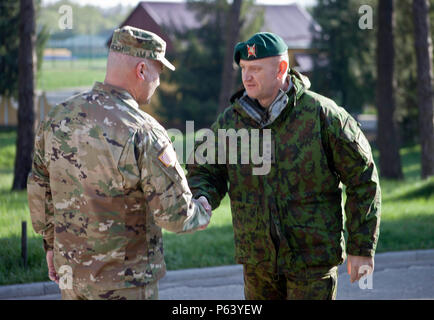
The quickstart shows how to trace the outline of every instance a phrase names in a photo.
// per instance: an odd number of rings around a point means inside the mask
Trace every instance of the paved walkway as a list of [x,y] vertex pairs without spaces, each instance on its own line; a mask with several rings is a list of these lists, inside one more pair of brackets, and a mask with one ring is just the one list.
[[[355,299],[359,300],[406,299],[427,299],[434,300],[434,250],[417,250],[377,254],[375,261],[375,271],[372,280],[372,289],[368,289],[370,284],[366,279],[362,284],[368,288],[363,290],[359,287],[359,283],[350,283],[345,264],[339,267],[338,289],[337,300]],[[242,267],[239,265],[229,266],[171,271],[160,281],[159,289],[160,299],[167,300],[244,300],[243,289]],[[0,299],[15,299],[49,300],[60,299],[58,286],[51,282],[6,286],[0,286]]]

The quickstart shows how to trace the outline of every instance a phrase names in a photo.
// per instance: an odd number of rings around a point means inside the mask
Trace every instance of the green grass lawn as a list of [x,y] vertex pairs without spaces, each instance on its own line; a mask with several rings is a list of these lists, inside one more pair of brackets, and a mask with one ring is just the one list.
[[[44,254],[40,236],[35,234],[31,226],[27,203],[26,192],[11,192],[16,135],[14,131],[1,130],[0,135],[0,285],[48,280]],[[419,163],[420,147],[416,146],[400,150],[404,167],[405,181],[398,182],[382,180],[381,184],[383,197],[381,232],[377,252],[417,249],[425,249],[434,248],[434,178],[424,181],[419,180],[420,167]],[[214,211],[212,220],[207,230],[185,235],[178,235],[167,232],[163,232],[166,262],[169,270],[234,264],[233,232],[228,198],[226,197],[219,208]],[[28,245],[28,268],[24,269],[20,262],[21,250],[21,221],[27,221]]]
[[37,75],[37,88],[40,90],[47,91],[66,88],[92,86],[95,81],[103,81],[105,76],[106,64],[106,58],[99,58],[97,59],[80,59],[68,61],[44,61],[40,70]]

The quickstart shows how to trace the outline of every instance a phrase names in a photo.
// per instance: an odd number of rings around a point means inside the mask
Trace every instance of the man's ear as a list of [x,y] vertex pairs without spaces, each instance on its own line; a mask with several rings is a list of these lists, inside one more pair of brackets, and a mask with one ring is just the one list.
[[281,79],[286,76],[286,72],[288,68],[288,62],[284,60],[282,60],[279,65],[279,71],[278,78]]
[[147,68],[146,64],[142,61],[143,62],[139,62],[136,66],[135,73],[136,71],[136,77],[139,79],[145,80],[145,76],[146,66]]

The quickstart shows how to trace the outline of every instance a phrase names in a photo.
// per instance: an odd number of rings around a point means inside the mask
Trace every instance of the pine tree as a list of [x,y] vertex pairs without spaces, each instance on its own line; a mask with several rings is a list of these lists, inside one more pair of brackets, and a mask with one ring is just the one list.
[[433,92],[433,47],[430,29],[429,11],[430,5],[428,0],[413,0],[413,10],[415,37],[415,46],[417,58],[418,90],[419,120],[419,135],[422,148],[421,161],[421,175],[423,179],[434,175],[434,115]]
[[33,0],[20,0],[20,17],[19,30],[20,40],[18,56],[18,93],[19,91],[18,100],[19,104],[18,111],[18,132],[13,187],[14,190],[21,190],[26,188],[27,182],[27,176],[31,169],[33,146],[34,142],[35,108],[35,85],[36,63],[36,36],[35,13],[35,5]]
[[316,5],[312,10],[312,15],[316,22],[320,25],[322,30],[314,33],[315,35],[312,45],[319,52],[314,62],[314,68],[311,80],[313,90],[331,98],[352,113],[361,113],[363,106],[374,103],[375,69],[375,26],[371,29],[360,29],[359,22],[361,15],[358,9],[363,5],[369,5],[374,8],[376,1],[372,0],[366,1],[358,0],[338,1],[318,0]]
[[403,179],[402,167],[399,152],[399,145],[394,117],[395,107],[395,92],[396,84],[394,78],[394,55],[395,57],[393,26],[394,26],[394,11],[393,0],[379,0],[378,10],[379,14],[378,21],[377,48],[377,75],[376,98],[376,104],[378,112],[378,125],[377,142],[380,154],[380,159],[379,163],[381,176],[390,179]]

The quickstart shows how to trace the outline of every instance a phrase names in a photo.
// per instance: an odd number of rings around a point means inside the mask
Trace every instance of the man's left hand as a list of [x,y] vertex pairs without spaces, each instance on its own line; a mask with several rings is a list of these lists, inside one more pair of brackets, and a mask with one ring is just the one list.
[[373,273],[374,269],[374,258],[372,257],[360,256],[356,256],[348,255],[347,260],[347,271],[350,276],[350,279],[351,283],[352,283],[359,280],[360,278],[366,274],[366,272],[363,272],[359,273],[360,267],[365,266],[367,273],[368,274],[369,274]]

